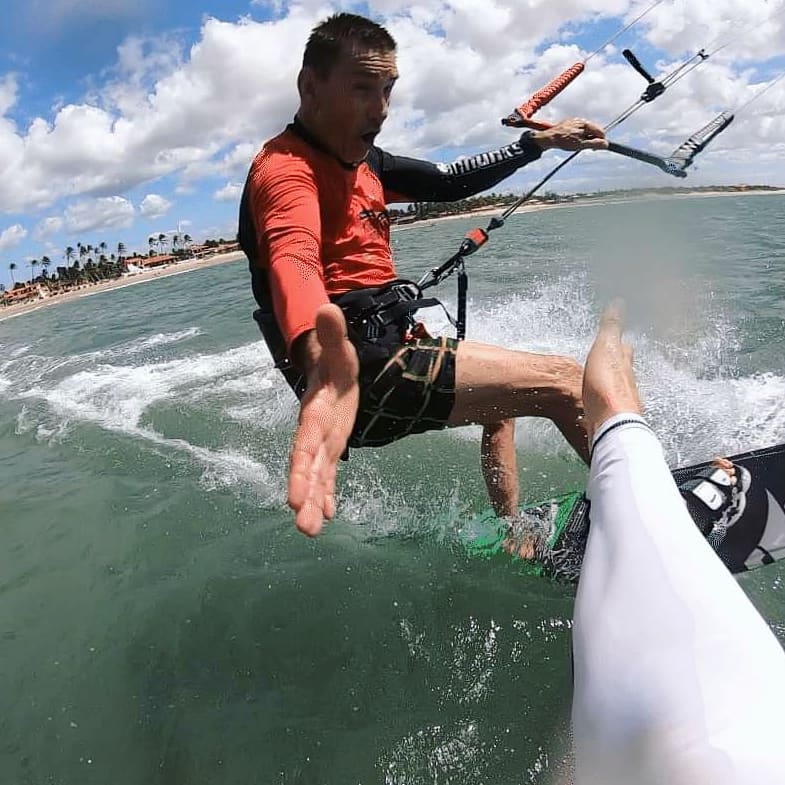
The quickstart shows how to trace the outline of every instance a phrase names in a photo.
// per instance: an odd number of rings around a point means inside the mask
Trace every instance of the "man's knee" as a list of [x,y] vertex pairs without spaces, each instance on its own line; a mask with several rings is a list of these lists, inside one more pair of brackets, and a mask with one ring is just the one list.
[[506,437],[514,434],[515,424],[514,418],[510,418],[483,423],[483,431],[485,436],[490,438],[497,439]]
[[576,408],[583,409],[582,396],[583,368],[575,359],[568,357],[553,357],[553,370],[555,402],[558,407]]
[[577,394],[580,399],[581,387],[583,384],[583,366],[571,357],[552,357],[551,375],[554,380],[554,386],[558,392],[562,392],[566,395],[571,396]]

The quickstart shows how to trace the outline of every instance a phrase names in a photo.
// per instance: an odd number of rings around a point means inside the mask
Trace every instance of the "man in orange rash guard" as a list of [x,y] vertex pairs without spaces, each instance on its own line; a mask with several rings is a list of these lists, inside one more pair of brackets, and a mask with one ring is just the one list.
[[[562,121],[549,130],[525,132],[516,143],[445,166],[390,154],[372,144],[387,115],[391,91],[397,78],[394,40],[384,28],[362,17],[342,12],[327,19],[311,31],[298,80],[300,107],[293,123],[263,147],[251,165],[241,202],[239,238],[250,263],[253,291],[260,308],[255,315],[275,362],[301,401],[299,422],[290,457],[288,499],[299,529],[312,536],[334,512],[334,486],[338,460],[347,446],[380,446],[412,433],[473,423],[485,426],[484,443],[491,451],[483,465],[490,491],[503,497],[501,507],[514,511],[518,488],[514,467],[512,417],[548,416],[585,460],[588,456],[581,398],[582,368],[570,358],[539,355],[444,337],[431,338],[413,320],[405,291],[384,286],[396,280],[390,247],[387,202],[457,200],[488,189],[552,147],[569,150],[607,147],[601,128],[580,118]],[[364,317],[380,302],[380,297],[395,317],[379,323]]]

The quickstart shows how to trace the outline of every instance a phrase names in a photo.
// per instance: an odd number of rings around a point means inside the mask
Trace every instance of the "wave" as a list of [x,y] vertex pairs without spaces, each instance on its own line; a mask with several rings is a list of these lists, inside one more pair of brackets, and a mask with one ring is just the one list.
[[[214,353],[194,353],[187,342],[201,333],[198,326],[179,331],[157,333],[93,352],[61,357],[25,355],[7,361],[0,369],[0,390],[25,405],[16,429],[47,441],[66,439],[76,426],[86,423],[184,455],[204,469],[200,482],[207,488],[225,486],[253,489],[265,503],[282,504],[288,446],[297,413],[296,401],[276,370],[262,340]],[[785,440],[785,377],[771,372],[741,376],[736,363],[740,340],[731,320],[719,313],[694,322],[664,325],[628,337],[636,349],[636,370],[646,411],[673,465],[704,459],[717,452],[730,453]],[[363,526],[370,537],[426,532],[431,536],[449,536],[450,527],[476,503],[477,479],[464,479],[443,459],[447,455],[476,472],[479,428],[469,427],[412,438],[384,450],[356,450],[340,474],[340,519],[351,526]],[[470,338],[525,351],[562,353],[583,361],[593,338],[598,311],[585,278],[572,276],[532,288],[531,294],[479,299],[470,310]],[[515,440],[525,453],[519,470],[539,482],[554,469],[553,458],[573,460],[571,450],[552,424],[531,417],[518,423]],[[426,317],[433,332],[449,329],[445,317],[434,309]],[[154,356],[157,348],[177,344],[175,359]],[[557,492],[560,477],[555,475],[550,486]]]

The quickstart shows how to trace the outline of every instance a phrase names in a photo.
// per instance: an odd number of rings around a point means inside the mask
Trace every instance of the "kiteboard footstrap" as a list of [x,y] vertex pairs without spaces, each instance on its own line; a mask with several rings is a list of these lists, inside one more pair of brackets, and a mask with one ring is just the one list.
[[705,467],[679,485],[679,490],[687,505],[689,512],[701,531],[710,541],[715,548],[724,537],[728,530],[743,514],[746,507],[746,498],[751,482],[751,475],[747,469],[734,464],[735,474],[733,478],[722,468],[714,466]]

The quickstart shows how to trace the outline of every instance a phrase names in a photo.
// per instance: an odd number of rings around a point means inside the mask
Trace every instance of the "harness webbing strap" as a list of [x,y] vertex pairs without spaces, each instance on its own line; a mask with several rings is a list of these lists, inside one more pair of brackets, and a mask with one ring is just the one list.
[[343,310],[347,321],[366,338],[372,340],[379,336],[387,326],[397,324],[403,329],[414,324],[407,324],[406,319],[420,309],[437,306],[442,308],[451,324],[458,327],[458,323],[450,315],[443,303],[436,297],[423,298],[421,288],[413,282],[401,279],[397,279],[381,287],[353,290],[332,299]]

